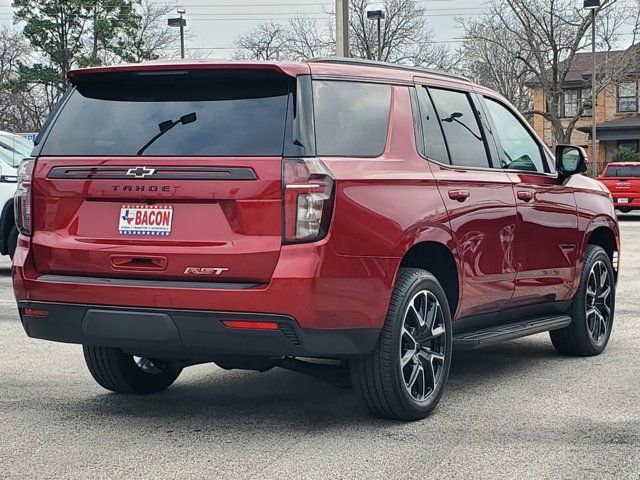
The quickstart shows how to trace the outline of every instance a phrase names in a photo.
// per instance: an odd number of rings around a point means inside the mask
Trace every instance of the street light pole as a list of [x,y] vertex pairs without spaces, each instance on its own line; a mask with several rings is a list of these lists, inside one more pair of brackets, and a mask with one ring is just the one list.
[[385,8],[384,4],[380,3],[373,4],[368,4],[366,12],[368,20],[377,20],[377,57],[378,61],[382,61],[382,43],[381,26],[381,22],[385,17]]
[[184,30],[186,23],[186,22],[183,17],[184,12],[186,11],[183,9],[178,9],[178,13],[180,14],[180,34],[181,54],[181,58],[184,59],[185,57],[185,43]]
[[378,61],[381,61],[382,57],[381,46],[381,17],[378,17],[377,22],[377,37],[378,57]]
[[591,80],[592,86],[592,143],[592,173],[594,177],[597,177],[599,172],[598,157],[597,134],[597,88],[596,84],[597,80],[596,38],[596,15],[597,11],[601,5],[601,0],[584,0],[584,8],[590,10],[591,10],[592,36],[592,76]]
[[180,27],[180,44],[181,58],[184,59],[185,57],[185,39],[184,30],[186,26],[186,21],[183,16],[187,11],[183,8],[178,8],[177,13],[181,16],[178,18],[168,18],[168,25],[171,27]]
[[597,177],[599,173],[597,135],[597,90],[596,85],[597,73],[596,50],[596,10],[595,8],[591,10],[592,20],[592,68],[592,124],[592,147],[594,158],[593,176]]

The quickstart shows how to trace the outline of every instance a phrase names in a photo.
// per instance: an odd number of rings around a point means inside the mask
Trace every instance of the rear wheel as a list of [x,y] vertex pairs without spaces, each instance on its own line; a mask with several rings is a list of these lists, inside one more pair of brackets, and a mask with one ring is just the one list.
[[367,407],[375,414],[382,417],[399,420],[418,420],[430,414],[439,402],[447,380],[451,362],[452,342],[451,318],[446,296],[438,280],[429,272],[419,269],[401,269],[393,292],[387,317],[377,345],[370,355],[350,361],[352,382],[357,392]]
[[85,361],[90,372],[96,382],[106,389],[117,393],[134,394],[147,394],[154,393],[167,389],[177,378],[181,372],[181,368],[169,363],[143,357],[135,357],[117,348],[90,346],[83,346]]
[[600,246],[590,245],[586,248],[584,264],[579,288],[572,302],[571,311],[572,323],[566,328],[549,332],[554,346],[559,352],[568,355],[591,356],[600,354],[605,348],[610,338],[615,310],[615,282],[614,273],[610,258]]

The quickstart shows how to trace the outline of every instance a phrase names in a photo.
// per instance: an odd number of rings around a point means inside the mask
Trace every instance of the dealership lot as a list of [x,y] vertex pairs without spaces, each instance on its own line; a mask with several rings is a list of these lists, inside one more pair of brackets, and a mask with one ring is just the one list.
[[613,338],[605,354],[594,358],[569,358],[556,355],[546,333],[454,357],[449,386],[436,413],[425,421],[406,424],[371,419],[352,393],[291,372],[274,370],[264,374],[222,370],[210,364],[187,369],[169,391],[149,397],[125,397],[107,393],[96,385],[85,368],[80,347],[32,340],[25,336],[16,314],[7,260],[0,267],[0,478],[390,478],[487,478],[640,479],[640,215],[621,216],[623,242],[622,268]]

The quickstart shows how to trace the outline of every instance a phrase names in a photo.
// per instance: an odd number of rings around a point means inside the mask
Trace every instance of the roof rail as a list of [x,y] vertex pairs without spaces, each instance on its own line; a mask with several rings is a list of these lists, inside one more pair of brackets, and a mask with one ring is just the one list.
[[332,63],[350,65],[368,66],[411,71],[417,73],[423,73],[444,76],[470,82],[471,80],[463,76],[441,71],[417,67],[408,66],[395,63],[386,62],[364,59],[341,57],[317,57],[306,61],[310,63]]

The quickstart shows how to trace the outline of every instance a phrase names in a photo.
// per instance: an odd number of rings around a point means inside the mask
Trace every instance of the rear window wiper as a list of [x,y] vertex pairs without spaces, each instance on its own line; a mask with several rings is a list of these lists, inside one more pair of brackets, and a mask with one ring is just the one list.
[[180,124],[184,125],[195,122],[197,119],[196,113],[194,112],[184,115],[177,120],[169,120],[162,122],[158,125],[160,130],[160,132],[148,141],[137,153],[138,156],[141,156],[148,147],[149,147],[162,136],[167,132],[177,125]]

